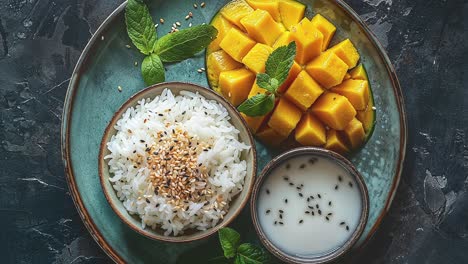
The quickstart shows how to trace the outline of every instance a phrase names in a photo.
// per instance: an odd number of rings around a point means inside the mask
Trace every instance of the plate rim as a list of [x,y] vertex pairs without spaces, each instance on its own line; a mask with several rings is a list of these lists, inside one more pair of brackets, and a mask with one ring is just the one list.
[[[70,153],[70,125],[72,111],[77,88],[76,86],[79,82],[81,69],[86,60],[88,59],[96,41],[98,41],[109,24],[111,24],[121,13],[125,8],[127,1],[124,1],[101,23],[90,39],[80,55],[71,76],[67,90],[63,108],[61,126],[61,151],[62,161],[64,165],[65,175],[70,194],[74,204],[83,223],[90,234],[102,250],[116,263],[125,263],[124,258],[113,249],[98,229],[88,212],[83,203],[74,178]],[[407,128],[407,120],[405,106],[401,88],[396,72],[385,50],[375,35],[352,8],[342,0],[330,0],[335,4],[354,20],[363,32],[374,45],[380,58],[385,62],[386,69],[392,83],[392,87],[396,100],[399,115],[400,125],[400,147],[396,171],[393,178],[393,182],[381,213],[372,227],[360,248],[364,247],[371,239],[389,210],[396,193],[401,177],[405,158],[408,133]]]

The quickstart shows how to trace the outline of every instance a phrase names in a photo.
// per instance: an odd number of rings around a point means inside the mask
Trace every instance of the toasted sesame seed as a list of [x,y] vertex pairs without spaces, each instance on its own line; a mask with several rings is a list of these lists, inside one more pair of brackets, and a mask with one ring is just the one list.
[[134,66],[138,66],[138,62],[136,60],[134,63]]
[[127,45],[124,46],[128,49],[132,48],[131,47],[131,46],[127,44]]
[[175,24],[179,27],[181,26],[181,23],[177,21]]
[[203,2],[199,5],[203,8],[205,7],[205,2]]
[[122,92],[122,87],[120,86],[118,86],[118,91],[121,92]]
[[187,20],[191,17],[188,15],[187,15],[185,16],[185,20]]
[[159,20],[161,24],[164,24],[165,20],[163,18],[159,18],[161,19]]
[[199,6],[195,3],[194,2],[193,6],[195,9]]

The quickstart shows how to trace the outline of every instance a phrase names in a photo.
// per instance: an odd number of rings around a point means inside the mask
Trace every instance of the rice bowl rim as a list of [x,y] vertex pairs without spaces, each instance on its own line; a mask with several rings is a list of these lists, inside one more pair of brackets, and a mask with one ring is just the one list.
[[[240,214],[242,210],[248,203],[251,196],[256,177],[257,167],[256,147],[254,139],[245,121],[235,107],[229,103],[226,99],[210,89],[196,84],[185,82],[164,82],[147,87],[133,95],[123,103],[113,115],[106,127],[99,147],[98,164],[99,179],[102,190],[108,203],[112,209],[123,222],[133,230],[139,234],[154,240],[166,242],[183,243],[196,241],[206,239],[215,233],[220,229],[228,225]],[[247,171],[244,180],[242,191],[232,198],[230,205],[237,199],[242,199],[237,207],[230,206],[225,216],[227,216],[232,210],[233,212],[229,217],[225,217],[215,226],[205,230],[187,229],[192,232],[189,237],[185,234],[177,236],[165,236],[148,227],[143,229],[141,225],[136,225],[127,219],[132,217],[125,208],[123,213],[116,205],[111,196],[111,192],[117,197],[114,189],[110,190],[106,185],[109,181],[109,173],[104,173],[104,166],[108,166],[108,162],[104,160],[107,144],[112,137],[111,132],[117,122],[130,107],[135,107],[140,100],[148,98],[154,99],[156,96],[160,96],[167,87],[176,97],[180,93],[174,93],[171,88],[182,87],[181,91],[185,91],[197,93],[204,98],[209,101],[213,100],[217,103],[221,104],[227,111],[231,119],[229,123],[239,131],[239,137],[244,132],[247,136],[248,142],[242,142],[250,147],[246,156],[252,156],[251,165],[251,170],[249,171],[249,162],[245,159],[247,163]],[[235,118],[240,121],[241,127],[235,126],[231,120]],[[204,91],[212,97],[209,98],[198,91]],[[146,96],[144,94],[149,94],[154,91],[158,91],[155,94]],[[246,194],[243,199],[241,197],[246,191]],[[122,203],[118,198],[116,201]]]

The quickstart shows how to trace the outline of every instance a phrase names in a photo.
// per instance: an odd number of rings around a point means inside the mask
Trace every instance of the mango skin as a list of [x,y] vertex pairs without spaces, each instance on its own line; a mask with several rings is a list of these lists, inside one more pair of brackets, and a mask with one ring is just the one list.
[[368,104],[369,98],[369,88],[367,80],[357,80],[349,79],[334,87],[329,90],[342,95],[346,97],[351,103],[356,110],[365,110]]
[[243,59],[242,62],[246,66],[252,71],[257,74],[260,73],[264,73],[265,71],[265,64],[268,58],[273,51],[273,50],[270,46],[264,45],[266,44],[257,43],[247,54]]
[[324,52],[319,56],[309,63],[306,67],[307,72],[319,83],[324,87],[328,89],[341,83],[346,75],[348,68],[347,64],[341,60],[338,56],[331,52]]
[[281,18],[281,20],[285,27],[289,30],[300,21],[303,19],[305,13],[306,7],[305,5],[294,0],[283,0],[279,2],[279,10]]
[[296,126],[299,121],[300,121],[302,114],[301,110],[295,106],[295,105],[284,98],[281,98],[278,103],[272,114],[270,119],[268,122],[268,126],[275,130],[279,134],[287,138],[289,135]]
[[345,39],[345,40],[337,44],[329,49],[329,51],[334,53],[343,61],[347,64],[349,69],[354,68],[357,64],[360,58],[360,56],[357,50],[353,44],[349,39]]
[[244,30],[243,26],[240,22],[241,19],[255,10],[243,0],[233,0],[229,2],[220,10],[221,15],[230,22],[240,28]]
[[208,71],[208,78],[209,82],[213,85],[215,90],[218,90],[219,76],[221,72],[241,68],[242,64],[236,61],[231,57],[223,50],[219,50],[211,53],[207,58],[207,67],[209,67]]
[[250,71],[244,68],[234,70],[221,72],[219,79],[219,87],[224,97],[230,101],[232,105],[236,106],[236,107],[246,100],[255,79],[255,75]]
[[326,50],[328,46],[336,31],[336,27],[329,21],[321,15],[317,14],[312,18],[311,23],[314,27],[315,27],[322,33],[324,37],[322,45],[322,51]]
[[235,28],[231,28],[221,42],[219,46],[235,60],[242,63],[242,60],[249,51],[255,46],[256,42],[250,38],[245,34],[239,30]]
[[306,111],[316,100],[324,91],[323,90],[318,83],[303,70],[298,75],[288,89],[284,95],[288,99],[301,109],[301,110]]
[[343,130],[348,124],[356,115],[356,111],[352,105],[347,98],[338,94],[329,92],[324,94],[313,104],[311,108],[311,112],[316,116],[324,123],[329,127],[338,130]]
[[305,113],[301,120],[297,126],[295,132],[295,137],[296,141],[305,146],[315,146],[319,147],[324,145],[326,142],[326,130],[323,124],[314,116],[310,113]]
[[279,1],[281,0],[247,0],[247,2],[252,8],[264,10],[270,13],[274,20],[278,22],[281,22],[281,18],[279,10]]
[[327,131],[327,141],[324,147],[325,148],[329,150],[334,151],[340,154],[344,155],[350,152],[350,150],[346,144],[345,140],[342,137],[336,130],[331,129]]
[[284,32],[284,28],[283,28],[276,22],[268,12],[263,10],[258,9],[241,19],[241,23],[248,33],[250,37],[258,42],[265,44],[269,46],[273,46],[278,37]]
[[287,136],[282,135],[278,133],[273,129],[267,125],[266,125],[261,128],[258,131],[256,135],[259,140],[265,144],[269,146],[277,147],[278,146],[287,139]]

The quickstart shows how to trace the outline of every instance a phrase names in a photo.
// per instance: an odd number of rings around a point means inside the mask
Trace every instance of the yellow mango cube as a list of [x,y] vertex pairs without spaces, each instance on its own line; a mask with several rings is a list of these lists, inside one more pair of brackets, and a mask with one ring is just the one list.
[[360,56],[358,52],[352,42],[348,39],[347,39],[343,41],[330,48],[329,50],[334,53],[343,61],[347,64],[349,69],[350,69],[356,66],[358,61],[359,61]]
[[348,68],[347,64],[341,60],[338,56],[331,52],[324,52],[319,56],[309,63],[306,67],[307,72],[319,83],[324,87],[328,89],[341,83],[343,80]]
[[346,154],[350,152],[350,151],[345,141],[342,137],[336,130],[331,129],[327,131],[327,141],[324,147],[329,150],[334,151],[340,154]]
[[301,110],[295,106],[295,105],[284,98],[281,98],[273,112],[271,117],[267,125],[272,128],[278,133],[286,137],[287,137],[296,126],[299,121],[300,121],[302,114]]
[[286,46],[292,41],[290,37],[290,34],[292,34],[288,31],[284,31],[280,36],[275,42],[273,46],[273,49],[276,49],[282,46]]
[[265,64],[268,58],[273,51],[273,50],[270,46],[264,45],[266,44],[257,43],[247,54],[243,59],[242,61],[245,65],[246,66],[256,74],[265,72]]
[[241,68],[242,64],[236,61],[231,57],[223,50],[219,50],[211,53],[207,58],[207,65],[209,66],[208,73],[208,78],[211,84],[216,87],[218,86],[219,76],[221,72]]
[[255,9],[259,9],[264,10],[270,13],[274,20],[278,22],[281,22],[281,18],[279,10],[279,0],[247,0],[248,4]]
[[235,28],[231,28],[221,42],[220,47],[227,53],[236,61],[241,62],[245,55],[255,46],[256,42],[250,38],[245,34],[239,30]]
[[253,12],[254,10],[250,5],[243,0],[232,0],[223,7],[220,12],[223,17],[233,24],[242,29],[244,28],[240,22],[241,19],[247,15]]
[[343,130],[348,124],[356,115],[356,111],[352,105],[347,98],[338,94],[329,92],[324,94],[312,105],[311,109],[312,113],[320,119],[324,123],[329,127],[338,130]]
[[244,68],[234,70],[221,72],[219,79],[219,86],[223,95],[236,107],[246,100],[255,79],[255,75],[250,71]]
[[285,139],[286,141],[287,136],[284,136],[278,133],[267,125],[266,125],[262,127],[257,131],[256,135],[259,140],[267,145],[275,147],[280,145]]
[[291,85],[287,90],[284,95],[288,99],[292,102],[302,110],[304,111],[308,109],[324,91],[323,90],[318,83],[303,70],[298,75]]
[[302,68],[295,60],[290,70],[287,78],[282,85],[278,88],[278,92],[281,93],[282,93],[288,89],[288,88],[302,70]]
[[241,23],[252,38],[258,42],[272,46],[275,42],[277,38],[281,35],[284,30],[272,17],[267,11],[258,9],[241,19]]
[[285,27],[289,30],[300,21],[303,19],[305,12],[306,6],[303,4],[294,0],[283,0],[279,2],[279,10],[281,18],[281,20]]
[[305,113],[298,125],[297,125],[295,133],[295,137],[296,141],[303,145],[308,146],[315,146],[319,147],[324,145],[326,142],[326,130],[323,124],[315,117],[310,113]]
[[246,115],[243,113],[241,113],[241,115],[245,121],[246,121],[247,125],[253,134],[255,134],[264,122],[266,118],[266,116],[255,117],[251,117]]
[[322,50],[323,34],[319,30],[312,26],[311,22],[306,18],[305,18],[291,29],[290,39],[296,42],[297,48],[296,60],[301,64],[305,64],[320,54]]
[[328,46],[336,31],[336,27],[330,22],[320,14],[318,14],[313,17],[311,21],[312,25],[318,29],[323,35],[324,39],[323,40],[322,47],[322,51],[326,50]]
[[210,53],[218,50],[222,48],[219,45],[229,30],[235,26],[233,25],[221,15],[217,14],[215,18],[214,16],[212,23],[210,24],[212,25],[218,30],[218,34],[216,39],[211,42],[207,48],[207,52]]
[[334,92],[342,95],[346,97],[351,103],[356,110],[364,110],[367,106],[369,99],[369,89],[368,82],[364,80],[357,80],[349,79],[338,85],[330,89],[330,90]]
[[363,125],[358,119],[354,118],[353,118],[345,128],[343,131],[343,134],[345,138],[350,145],[352,149],[356,149],[361,146],[364,142],[365,138],[365,132],[363,126]]
[[359,64],[359,65],[354,68],[354,69],[350,71],[350,76],[352,79],[359,80],[368,80],[368,76],[364,66],[362,65],[364,64]]
[[262,88],[258,86],[256,80],[255,81],[248,95],[248,98],[250,98],[259,94],[264,94],[268,91],[267,90]]

